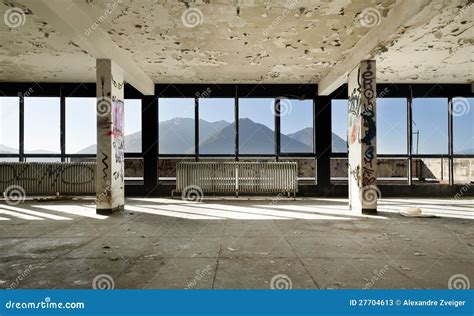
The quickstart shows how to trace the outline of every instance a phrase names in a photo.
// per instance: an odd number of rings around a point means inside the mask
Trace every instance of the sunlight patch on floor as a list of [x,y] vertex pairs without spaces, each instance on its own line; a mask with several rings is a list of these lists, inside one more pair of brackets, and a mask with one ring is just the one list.
[[105,216],[96,214],[95,208],[93,209],[84,206],[78,205],[71,205],[65,204],[61,205],[55,204],[48,204],[46,205],[32,205],[32,207],[46,210],[50,210],[56,212],[60,212],[74,215],[87,217],[97,219],[105,219],[109,216]]

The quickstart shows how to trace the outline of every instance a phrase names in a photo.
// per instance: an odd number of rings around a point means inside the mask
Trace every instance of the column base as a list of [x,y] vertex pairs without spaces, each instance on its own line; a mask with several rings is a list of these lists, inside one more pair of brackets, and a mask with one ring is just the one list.
[[117,207],[109,209],[96,209],[96,214],[99,215],[110,215],[116,212],[123,211],[124,209],[124,205],[122,205]]
[[362,212],[362,214],[367,215],[377,215],[377,209],[369,209],[365,208],[365,210],[363,207]]

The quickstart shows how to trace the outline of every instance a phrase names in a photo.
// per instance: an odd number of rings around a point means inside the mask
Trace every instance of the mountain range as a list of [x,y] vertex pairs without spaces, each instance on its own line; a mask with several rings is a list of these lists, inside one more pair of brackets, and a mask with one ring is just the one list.
[[[188,118],[176,118],[159,123],[160,154],[194,153],[194,119]],[[233,154],[235,124],[222,121],[210,122],[200,119],[199,126],[199,135],[202,140],[199,145],[200,154]],[[239,120],[239,150],[241,154],[273,154],[275,149],[274,131],[266,126],[245,118]],[[313,144],[313,129],[309,127],[287,135],[281,134],[281,151],[291,153],[305,153],[312,152]],[[141,132],[125,135],[125,147],[127,152],[141,152]],[[333,151],[337,152],[346,151],[346,142],[340,137],[333,133],[332,137],[333,143]],[[97,145],[93,144],[77,152],[77,154],[86,154],[95,153]],[[16,149],[0,145],[0,152],[5,153],[17,152]],[[47,155],[47,151],[42,151]]]

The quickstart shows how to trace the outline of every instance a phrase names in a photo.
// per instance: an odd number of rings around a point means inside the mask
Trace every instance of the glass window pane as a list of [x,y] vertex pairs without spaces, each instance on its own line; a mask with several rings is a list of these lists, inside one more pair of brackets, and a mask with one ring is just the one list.
[[248,154],[275,154],[275,139],[274,126],[275,122],[274,113],[274,99],[264,98],[260,99],[252,98],[241,98],[239,101],[239,154],[243,155]]
[[142,111],[141,106],[141,99],[124,99],[124,130],[125,152],[141,153],[142,149],[141,132],[142,128],[141,115]]
[[159,98],[159,154],[194,154],[195,134],[194,104],[195,102],[194,98]]
[[200,154],[234,154],[235,131],[234,116],[234,99],[230,98],[203,98],[199,100],[199,150]]
[[347,153],[347,142],[348,120],[348,99],[335,99],[331,101],[332,117],[332,152],[337,153]]
[[377,154],[407,154],[407,100],[404,98],[378,98],[376,105],[377,143]]
[[25,153],[35,153],[39,154],[60,153],[60,98],[56,97],[28,97],[24,99],[24,122],[25,126],[24,135],[24,145]]
[[448,102],[446,98],[414,98],[412,106],[412,146],[412,154],[448,154]]
[[280,102],[280,121],[281,129],[280,148],[281,152],[296,153],[309,153],[313,152],[313,100],[296,100],[282,99]]
[[452,99],[453,106],[452,110],[453,120],[453,150],[454,154],[474,154],[474,98],[464,98],[460,97]]
[[69,154],[96,154],[96,104],[96,98],[66,98],[66,152]]
[[0,97],[0,153],[7,154],[19,154],[19,97]]

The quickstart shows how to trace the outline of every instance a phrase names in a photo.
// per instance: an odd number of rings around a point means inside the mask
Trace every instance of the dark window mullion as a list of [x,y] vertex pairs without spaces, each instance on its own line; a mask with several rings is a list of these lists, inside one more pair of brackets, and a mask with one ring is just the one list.
[[239,104],[238,91],[238,87],[236,84],[235,88],[234,103],[234,119],[235,123],[234,128],[234,148],[235,160],[238,161],[239,159]]
[[24,152],[24,98],[22,94],[19,98],[19,161],[25,161]]
[[413,170],[412,165],[412,146],[413,148],[412,139],[413,135],[412,128],[412,96],[410,95],[407,99],[407,140],[408,162],[408,185],[412,185],[412,174]]
[[63,92],[63,88],[61,86],[60,91],[60,143],[61,161],[64,162],[66,157],[66,126],[66,107],[65,102],[66,104],[65,96]]
[[274,98],[274,108],[275,128],[275,155],[276,161],[278,161],[280,157],[281,147],[281,132],[280,134],[281,127],[281,119],[280,98],[276,98],[275,100]]
[[448,161],[448,165],[449,167],[448,172],[449,184],[452,185],[454,184],[453,155],[453,117],[452,113],[453,107],[452,97],[450,96],[448,99],[448,154],[449,156]]
[[199,98],[197,97],[195,97],[194,113],[195,125],[194,123],[195,131],[195,161],[198,161],[199,159]]

